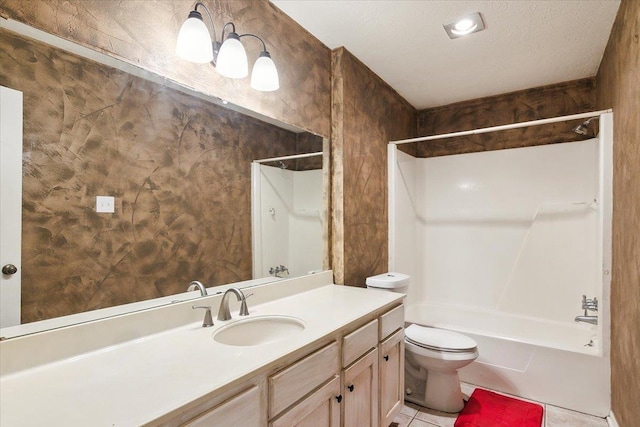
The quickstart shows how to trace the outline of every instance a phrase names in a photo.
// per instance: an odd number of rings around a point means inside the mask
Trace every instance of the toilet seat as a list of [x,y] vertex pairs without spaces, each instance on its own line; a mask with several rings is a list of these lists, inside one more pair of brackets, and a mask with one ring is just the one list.
[[405,337],[406,341],[416,346],[433,351],[449,353],[468,353],[477,351],[477,343],[472,338],[456,332],[436,328],[420,326],[412,324],[405,329]]

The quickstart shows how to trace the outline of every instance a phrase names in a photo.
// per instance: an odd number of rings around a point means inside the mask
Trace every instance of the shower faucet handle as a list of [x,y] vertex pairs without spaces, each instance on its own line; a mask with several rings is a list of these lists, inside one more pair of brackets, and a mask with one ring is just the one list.
[[582,302],[582,309],[584,309],[586,314],[587,309],[588,310],[593,311],[598,311],[598,301],[596,297],[589,299],[586,298],[586,295],[583,295]]

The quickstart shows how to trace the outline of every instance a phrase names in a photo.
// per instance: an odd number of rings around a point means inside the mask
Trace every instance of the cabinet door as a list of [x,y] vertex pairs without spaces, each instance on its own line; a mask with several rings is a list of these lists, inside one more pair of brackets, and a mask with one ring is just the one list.
[[342,394],[344,397],[344,427],[378,427],[378,350],[374,349],[344,371],[344,386]]
[[269,424],[270,427],[339,427],[340,421],[340,406],[339,402],[343,399],[339,396],[340,388],[340,379],[337,375],[328,383],[289,410],[276,420]]
[[312,353],[301,360],[293,364],[269,378],[269,419],[274,419],[287,408],[329,380],[340,372],[339,359],[339,346],[334,342],[321,349]]
[[379,345],[380,354],[379,362],[380,394],[380,427],[388,427],[402,407],[404,398],[404,331],[402,328]]
[[185,424],[185,427],[262,427],[266,425],[266,402],[263,403],[259,386],[255,386],[215,407]]

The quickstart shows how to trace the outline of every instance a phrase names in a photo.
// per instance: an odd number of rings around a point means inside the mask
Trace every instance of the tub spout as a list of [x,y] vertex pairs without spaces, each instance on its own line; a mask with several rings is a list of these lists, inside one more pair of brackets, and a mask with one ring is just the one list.
[[588,323],[593,325],[597,325],[598,324],[598,320],[597,316],[594,316],[583,315],[579,316],[576,316],[575,319],[576,322],[581,322]]

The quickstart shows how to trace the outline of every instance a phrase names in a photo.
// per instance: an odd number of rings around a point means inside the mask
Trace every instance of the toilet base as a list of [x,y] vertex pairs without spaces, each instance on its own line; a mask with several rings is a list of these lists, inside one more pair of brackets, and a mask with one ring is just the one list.
[[428,371],[424,396],[424,406],[438,411],[450,413],[458,413],[464,408],[464,402],[461,390],[459,377],[457,371],[451,372],[440,372],[432,370]]
[[409,402],[443,412],[452,413],[460,412],[464,406],[464,402],[457,371],[451,372],[428,371],[415,365],[410,357],[405,360],[405,400]]

